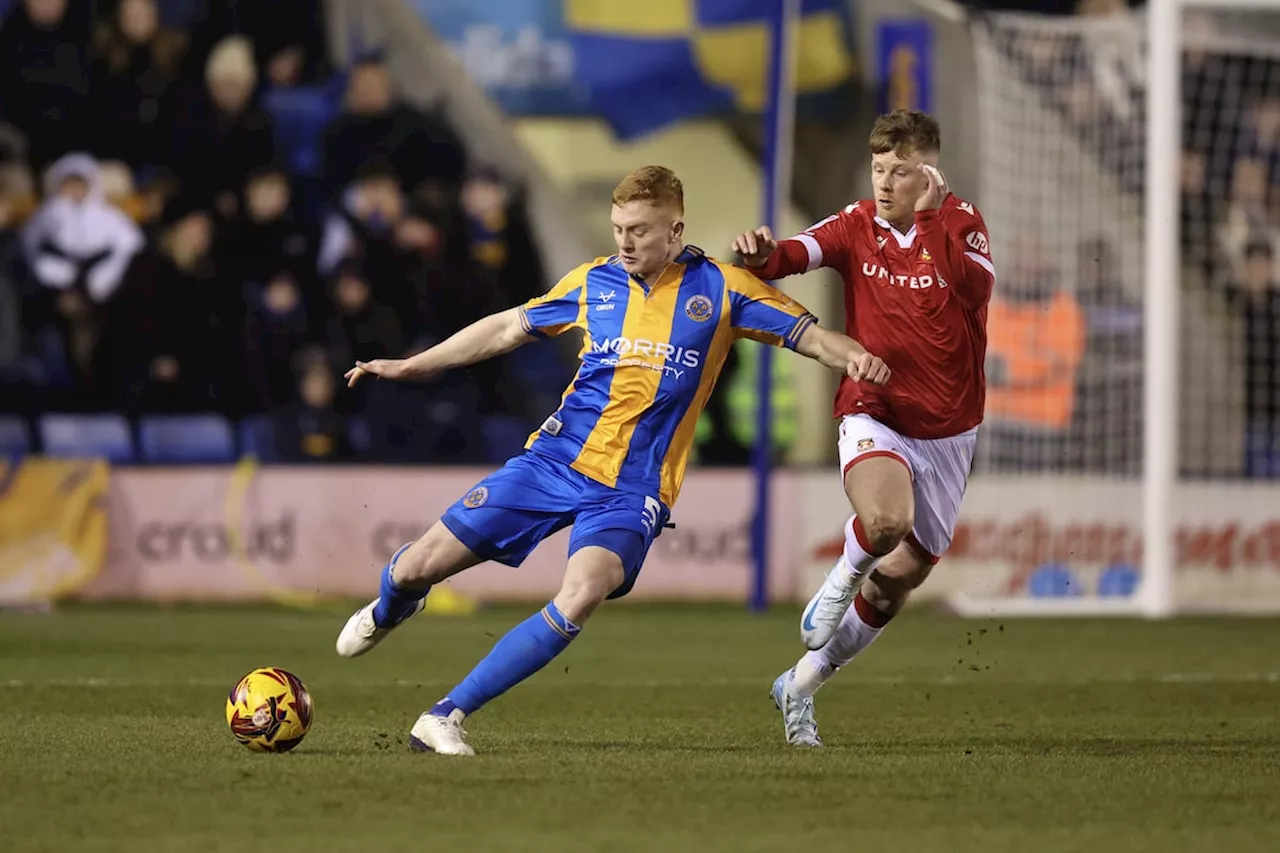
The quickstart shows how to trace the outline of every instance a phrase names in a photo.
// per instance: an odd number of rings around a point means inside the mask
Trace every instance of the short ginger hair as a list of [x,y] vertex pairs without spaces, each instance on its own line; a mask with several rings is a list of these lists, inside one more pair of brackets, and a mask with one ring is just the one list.
[[869,145],[872,155],[891,153],[904,158],[916,153],[938,153],[941,147],[940,128],[936,119],[923,111],[901,109],[877,117],[869,136]]
[[660,206],[670,207],[682,215],[684,211],[683,202],[683,184],[672,170],[661,166],[646,166],[635,170],[625,176],[613,191],[612,200],[613,205],[622,205],[635,201],[644,201]]

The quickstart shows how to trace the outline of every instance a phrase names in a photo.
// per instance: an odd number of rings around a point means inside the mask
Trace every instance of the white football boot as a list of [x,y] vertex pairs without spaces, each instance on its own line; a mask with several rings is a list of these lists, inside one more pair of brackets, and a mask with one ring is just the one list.
[[823,647],[835,633],[861,584],[862,576],[851,577],[844,556],[841,555],[818,590],[805,608],[801,622],[802,641],[809,650],[817,650]]
[[793,746],[819,748],[824,746],[818,732],[814,711],[814,702],[812,697],[798,697],[793,695],[790,690],[794,677],[794,667],[781,674],[775,681],[771,690],[771,696],[777,709],[782,713],[786,743]]
[[[380,599],[376,597],[373,601],[357,610],[347,621],[337,638],[336,649],[339,655],[345,657],[357,657],[369,651],[379,643],[397,626],[425,609],[425,599],[420,599],[405,617],[391,626],[379,627],[374,622],[373,612]],[[398,557],[413,543],[408,543],[400,548],[393,556],[390,561],[393,566]]]
[[461,724],[465,715],[460,709],[456,709],[447,716],[432,715],[429,711],[421,714],[410,733],[410,745],[412,749],[425,752],[433,752],[444,755],[474,756],[476,751],[466,742],[467,733]]

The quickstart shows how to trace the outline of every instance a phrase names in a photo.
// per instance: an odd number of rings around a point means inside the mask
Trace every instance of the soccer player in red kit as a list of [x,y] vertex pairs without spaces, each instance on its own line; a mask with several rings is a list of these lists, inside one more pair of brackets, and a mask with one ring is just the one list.
[[733,246],[756,276],[769,281],[827,266],[839,271],[845,283],[846,333],[880,356],[895,375],[892,382],[881,386],[842,380],[833,411],[840,420],[838,448],[845,490],[855,512],[846,524],[844,552],[802,614],[802,636],[810,652],[774,682],[772,695],[783,716],[788,743],[820,747],[813,707],[813,694],[832,674],[872,643],[949,547],[972,463],[978,424],[983,420],[987,306],[996,277],[983,218],[974,205],[951,194],[937,165],[941,139],[937,121],[923,112],[900,110],[878,118],[870,135],[873,198],[855,202],[791,239],[776,242],[766,227],[738,235]]

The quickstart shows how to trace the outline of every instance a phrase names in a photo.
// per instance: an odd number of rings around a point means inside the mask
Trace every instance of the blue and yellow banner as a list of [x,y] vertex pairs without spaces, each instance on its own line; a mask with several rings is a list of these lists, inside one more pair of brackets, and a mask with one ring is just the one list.
[[[681,119],[763,109],[769,58],[769,22],[782,0],[425,0],[412,2],[429,25],[451,46],[469,72],[510,115],[598,115],[608,121],[620,138],[634,138]],[[841,88],[855,73],[846,0],[802,0],[795,88],[800,96],[828,94]]]
[[107,504],[109,475],[107,463],[99,460],[0,459],[0,605],[19,606],[46,603],[79,589],[101,571],[107,557],[108,531]]
[[934,54],[932,25],[925,19],[893,19],[881,21],[877,27],[877,79],[880,84],[879,112],[884,113],[899,109],[913,109],[932,112],[932,73]]

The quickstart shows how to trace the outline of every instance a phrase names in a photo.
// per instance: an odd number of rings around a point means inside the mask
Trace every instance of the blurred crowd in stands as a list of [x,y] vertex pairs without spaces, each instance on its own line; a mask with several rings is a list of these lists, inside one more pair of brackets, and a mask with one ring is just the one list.
[[[521,188],[470,156],[444,111],[401,101],[384,58],[371,49],[334,68],[320,0],[0,0],[0,450],[42,449],[47,413],[110,413],[137,442],[158,434],[148,418],[213,412],[235,437],[227,454],[253,451],[276,460],[478,461],[506,459],[555,402],[572,369],[554,342],[536,343],[507,358],[418,387],[376,382],[348,391],[337,386],[352,360],[417,352],[473,320],[542,292],[546,279],[527,222]],[[1186,22],[1181,227],[1184,266],[1235,330],[1244,374],[1245,474],[1280,477],[1280,63],[1249,43],[1280,43],[1275,14],[1259,18],[1189,15]],[[986,463],[996,470],[1028,468],[1136,473],[1140,464],[1143,312],[1140,290],[1118,278],[1114,235],[1086,235],[1070,260],[1014,234],[992,313]],[[1140,17],[1127,0],[967,0],[972,9],[1082,15],[1086,27],[996,30],[999,47],[1122,189],[1137,197],[1144,187],[1144,66]],[[751,395],[734,391],[733,373],[755,386],[750,358],[730,371],[698,435],[703,462],[745,462]],[[791,413],[796,402],[782,395],[775,408]],[[1063,282],[1060,268],[1076,268],[1077,281]],[[199,435],[188,421],[169,433]]]
[[[320,0],[0,0],[0,409],[34,423],[45,412],[117,412],[134,423],[149,415],[214,412],[238,422],[270,423],[275,457],[288,460],[374,458],[420,461],[477,461],[506,451],[568,375],[558,351],[541,349],[442,379],[428,389],[378,383],[339,393],[335,383],[354,359],[397,356],[426,347],[480,316],[520,302],[546,288],[520,190],[486,164],[473,162],[445,115],[402,102],[380,54],[361,53],[344,69],[330,65]],[[492,423],[506,426],[499,452],[483,440]]]
[[[1280,17],[1273,12],[1218,15],[1194,10],[1183,18],[1181,214],[1180,233],[1185,288],[1224,329],[1222,337],[1239,343],[1229,361],[1242,367],[1244,439],[1243,471],[1246,476],[1280,477],[1280,63],[1270,46],[1280,42]],[[994,28],[996,42],[1080,142],[1115,179],[1117,187],[1139,199],[1145,185],[1146,78],[1143,4],[1124,0],[1067,0],[1032,3],[973,0],[967,4],[979,9],[1078,15],[1081,26],[1062,28]],[[1058,422],[1022,432],[1042,441],[1041,457],[1054,460],[1054,467],[1136,473],[1141,461],[1142,291],[1121,281],[1097,282],[1089,270],[1114,271],[1116,247],[1100,234],[1092,259],[1083,253],[1077,268],[1086,270],[1079,287],[1019,288],[1061,320],[1080,313],[1079,321],[1049,323],[1052,333],[1044,336],[1053,363],[1080,377],[1077,397],[1093,403],[1090,411],[1065,409]],[[1006,441],[1014,467],[1029,456],[1015,441]],[[1041,274],[1043,264],[1033,263],[1031,279]],[[1063,329],[1080,328],[1069,342]],[[1089,375],[1105,379],[1089,388]],[[1090,358],[1101,359],[1093,370],[1087,369]],[[1089,430],[1090,418],[1101,428]]]

